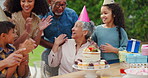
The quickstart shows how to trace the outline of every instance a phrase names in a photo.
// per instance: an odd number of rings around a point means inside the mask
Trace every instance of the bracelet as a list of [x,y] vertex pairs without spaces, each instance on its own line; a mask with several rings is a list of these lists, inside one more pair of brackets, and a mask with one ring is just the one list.
[[27,31],[26,34],[30,37],[31,37],[31,33],[30,35]]

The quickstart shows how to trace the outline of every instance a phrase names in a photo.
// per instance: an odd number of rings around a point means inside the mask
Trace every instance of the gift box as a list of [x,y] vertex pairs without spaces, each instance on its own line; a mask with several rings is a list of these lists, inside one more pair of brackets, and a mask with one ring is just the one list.
[[120,62],[123,62],[124,61],[125,63],[126,59],[126,55],[130,53],[126,51],[119,51],[119,56]]
[[140,54],[136,53],[132,53],[134,54],[127,54],[126,57],[126,62],[129,63],[148,63],[148,56],[144,56]]
[[142,55],[147,55],[148,57],[148,44],[143,44],[141,48]]
[[129,63],[136,63],[136,56],[133,54],[127,54],[126,57],[126,62]]
[[129,39],[126,49],[129,53],[130,52],[138,53],[140,45],[140,41],[134,40],[136,39],[131,39],[130,41]]

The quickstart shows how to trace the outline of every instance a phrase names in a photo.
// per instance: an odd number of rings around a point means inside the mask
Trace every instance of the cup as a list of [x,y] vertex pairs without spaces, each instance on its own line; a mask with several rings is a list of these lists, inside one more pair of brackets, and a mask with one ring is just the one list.
[[35,61],[34,63],[35,73],[33,77],[34,78],[49,78],[50,77],[50,73],[47,71],[46,70],[47,66],[48,67],[47,63],[46,65],[44,61]]

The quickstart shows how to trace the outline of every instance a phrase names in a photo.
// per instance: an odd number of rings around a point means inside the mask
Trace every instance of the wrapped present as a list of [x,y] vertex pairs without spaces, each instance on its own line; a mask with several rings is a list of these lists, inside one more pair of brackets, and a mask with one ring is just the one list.
[[125,63],[126,59],[126,55],[130,53],[131,52],[123,51],[119,51],[119,56],[120,62],[123,62],[124,61]]
[[141,48],[142,55],[148,55],[148,44],[143,44]]
[[129,39],[126,50],[129,52],[131,52],[138,53],[140,45],[140,41],[134,40],[136,39],[131,39],[130,41]]
[[127,54],[126,57],[126,62],[129,63],[148,63],[148,56],[144,56],[140,54],[136,53],[131,53],[133,54]]

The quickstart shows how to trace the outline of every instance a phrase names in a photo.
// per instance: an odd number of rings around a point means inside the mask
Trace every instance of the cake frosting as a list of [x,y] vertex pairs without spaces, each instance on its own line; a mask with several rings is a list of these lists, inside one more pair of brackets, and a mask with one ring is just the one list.
[[105,64],[108,63],[104,60],[100,60],[100,52],[99,48],[93,45],[89,46],[83,50],[82,57],[82,58],[75,60],[75,65],[79,66],[78,67],[78,68],[83,69],[96,69],[105,68]]

